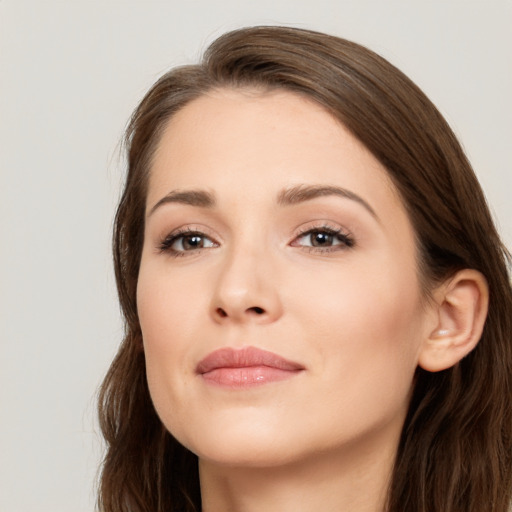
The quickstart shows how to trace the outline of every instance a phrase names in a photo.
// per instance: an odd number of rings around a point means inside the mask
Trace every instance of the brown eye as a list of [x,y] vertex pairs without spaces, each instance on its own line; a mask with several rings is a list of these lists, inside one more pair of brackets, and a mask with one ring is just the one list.
[[166,252],[170,252],[175,254],[189,252],[205,248],[217,247],[217,244],[208,237],[202,233],[198,232],[187,232],[185,233],[178,233],[169,235],[160,245],[160,250]]
[[181,244],[184,250],[188,250],[200,248],[204,247],[205,243],[205,238],[199,235],[195,234],[194,235],[184,236],[182,238]]
[[322,229],[313,229],[306,232],[297,238],[293,245],[298,246],[322,249],[323,248],[329,249],[330,248],[337,248],[341,249],[345,247],[353,247],[353,240],[347,235],[339,231],[324,228]]
[[334,237],[331,233],[329,233],[322,231],[316,231],[318,232],[313,232],[309,235],[311,244],[311,246],[318,247],[322,247],[329,246],[333,245]]

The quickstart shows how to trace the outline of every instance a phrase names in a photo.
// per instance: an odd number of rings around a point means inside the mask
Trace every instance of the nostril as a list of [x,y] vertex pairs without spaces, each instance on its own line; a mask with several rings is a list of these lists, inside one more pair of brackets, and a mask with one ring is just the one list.
[[221,308],[217,308],[217,314],[221,317],[227,317],[227,313]]
[[253,307],[248,309],[250,310],[248,311],[252,311],[258,315],[260,315],[264,313],[264,310],[262,308],[258,307]]

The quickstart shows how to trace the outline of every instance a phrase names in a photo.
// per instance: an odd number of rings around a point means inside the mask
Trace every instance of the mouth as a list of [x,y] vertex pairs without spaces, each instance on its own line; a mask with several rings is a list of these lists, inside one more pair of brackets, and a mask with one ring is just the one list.
[[244,388],[263,385],[292,378],[302,372],[305,368],[300,364],[286,359],[274,353],[253,347],[246,347],[241,349],[225,348],[214,351],[199,362],[196,368],[196,373],[202,377],[206,383],[229,388]]

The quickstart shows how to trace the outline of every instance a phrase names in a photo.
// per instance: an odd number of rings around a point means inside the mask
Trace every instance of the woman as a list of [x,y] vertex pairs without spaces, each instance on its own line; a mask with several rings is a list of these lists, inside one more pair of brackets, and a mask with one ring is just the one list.
[[356,512],[462,512],[507,512],[511,486],[511,370],[512,296],[507,269],[507,253],[494,227],[480,187],[458,142],[438,111],[412,82],[385,60],[359,45],[320,33],[281,27],[255,27],[227,33],[209,47],[201,64],[172,70],[156,83],[136,109],[127,132],[128,176],[115,223],[114,254],[119,295],[126,322],[126,337],[101,389],[99,414],[108,449],[102,470],[99,504],[103,511],[349,510]]

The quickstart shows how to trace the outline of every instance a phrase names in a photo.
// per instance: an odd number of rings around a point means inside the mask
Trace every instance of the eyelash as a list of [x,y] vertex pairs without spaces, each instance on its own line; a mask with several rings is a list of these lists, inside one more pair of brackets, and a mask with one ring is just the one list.
[[174,257],[188,256],[192,252],[196,253],[204,248],[202,247],[189,251],[172,249],[172,247],[180,238],[184,239],[188,237],[196,236],[205,239],[211,240],[216,247],[218,243],[212,240],[209,236],[202,232],[188,227],[189,228],[180,229],[166,236],[158,245],[159,252],[163,253],[167,253]]
[[[300,247],[310,253],[324,253],[335,252],[348,249],[354,247],[355,242],[352,236],[341,229],[326,225],[306,229],[298,233],[291,244],[294,247]],[[196,236],[204,240],[211,240],[212,246],[205,248],[218,247],[219,244],[203,232],[190,228],[184,228],[167,235],[159,244],[157,249],[162,253],[167,253],[174,257],[190,256],[192,252],[196,254],[206,247],[201,247],[189,250],[180,250],[172,249],[172,246],[180,239]],[[339,240],[339,244],[325,247],[315,246],[305,246],[297,244],[296,241],[308,236],[315,234],[325,234]]]
[[[320,226],[311,227],[304,230],[298,234],[292,243],[292,246],[298,246],[311,253],[327,253],[340,251],[352,248],[355,244],[354,238],[349,233],[345,232],[340,228],[330,226],[325,224]],[[325,234],[339,240],[340,244],[328,246],[329,247],[309,246],[304,246],[294,245],[295,241],[315,233],[318,234]]]

